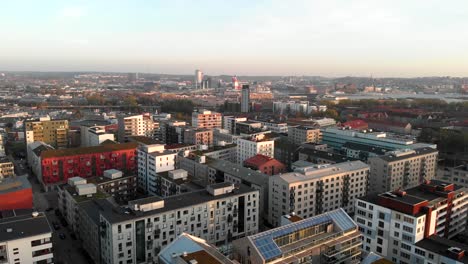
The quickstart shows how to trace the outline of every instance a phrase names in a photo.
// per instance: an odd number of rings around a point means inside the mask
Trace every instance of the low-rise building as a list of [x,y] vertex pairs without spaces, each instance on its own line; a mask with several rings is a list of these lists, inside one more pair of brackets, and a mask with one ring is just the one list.
[[160,264],[200,264],[204,263],[209,264],[233,264],[235,263],[222,254],[212,245],[205,240],[191,235],[187,233],[182,233],[180,236],[160,252],[158,256],[158,260]]
[[32,212],[29,209],[27,212],[13,211],[3,211],[0,220],[0,263],[53,263],[53,256],[52,231],[48,221],[44,213]]
[[289,224],[233,241],[234,259],[243,264],[255,263],[256,264],[279,263],[328,263],[332,264],[337,263],[360,263],[361,257],[361,235],[357,228],[356,224],[346,213],[343,209],[337,209],[326,213],[305,219],[293,222]]

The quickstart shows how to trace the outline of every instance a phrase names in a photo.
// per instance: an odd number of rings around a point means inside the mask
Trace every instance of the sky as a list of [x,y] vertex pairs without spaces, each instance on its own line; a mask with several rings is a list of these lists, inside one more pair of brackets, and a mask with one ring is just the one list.
[[145,72],[175,74],[193,74],[195,69],[200,69],[207,75],[297,75],[407,77],[422,76],[468,76],[468,0],[269,0],[201,0],[193,1],[165,0],[2,0],[0,4],[0,71],[98,71]]

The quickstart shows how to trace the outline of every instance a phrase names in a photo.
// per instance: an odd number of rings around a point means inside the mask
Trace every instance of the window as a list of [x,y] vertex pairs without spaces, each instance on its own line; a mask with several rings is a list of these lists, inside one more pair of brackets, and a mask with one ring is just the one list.
[[377,245],[376,250],[378,253],[382,253],[382,247],[378,246]]
[[384,220],[385,218],[385,214],[381,212],[379,212],[379,219],[380,219]]
[[395,222],[395,228],[400,228],[400,224]]
[[415,253],[421,256],[425,257],[425,251],[418,249],[420,248],[415,248]]
[[378,229],[378,236],[383,236],[384,231],[383,233],[383,231],[384,230]]
[[407,244],[403,243],[401,243],[401,248],[405,249],[406,250],[411,251],[411,246]]
[[413,228],[403,225],[403,230],[410,233],[413,233]]

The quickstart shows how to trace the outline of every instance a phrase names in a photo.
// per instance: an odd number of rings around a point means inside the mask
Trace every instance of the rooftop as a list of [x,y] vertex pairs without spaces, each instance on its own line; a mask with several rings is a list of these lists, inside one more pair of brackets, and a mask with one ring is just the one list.
[[346,142],[343,146],[343,148],[347,148],[355,150],[363,151],[377,154],[378,155],[384,155],[387,151],[391,150],[391,149],[380,147],[373,146],[362,144],[351,142]]
[[28,180],[26,175],[24,176],[19,176],[0,179],[0,194],[2,194],[16,191],[26,189],[28,189],[33,188]]
[[127,143],[115,144],[108,144],[97,146],[87,147],[73,148],[67,149],[47,150],[41,153],[41,158],[47,158],[62,157],[71,156],[84,155],[98,153],[112,152],[114,151],[127,150],[136,149],[139,144],[132,142]]
[[21,239],[33,236],[44,234],[50,234],[51,236],[52,231],[50,227],[49,223],[44,213],[40,213],[39,212],[37,216],[33,216],[33,210],[23,210],[20,215],[15,214],[20,211],[13,211],[13,216],[2,218],[0,218],[0,242],[3,242],[17,239]]
[[299,150],[299,153],[305,154],[309,156],[313,156],[313,157],[322,159],[337,163],[349,161],[356,161],[357,159],[345,156],[345,155],[319,150],[308,148],[303,148]]
[[163,143],[159,141],[149,137],[143,136],[131,136],[130,135],[129,140],[132,141],[140,143],[147,145],[157,144],[161,144]]
[[[468,253],[468,245],[456,242],[455,241],[440,237],[436,235],[433,235],[429,237],[421,240],[415,244],[416,246],[424,249],[430,252],[432,252],[448,258],[456,260],[463,263],[468,263],[468,257],[465,253]],[[464,254],[457,255],[459,251],[464,251]],[[457,257],[460,256],[460,258]]]
[[399,151],[397,151],[387,152],[386,155],[381,156],[377,157],[387,162],[391,162],[403,160],[410,158],[416,157],[422,155],[430,154],[434,153],[438,153],[438,151],[439,150],[428,147],[424,147],[426,148],[422,148],[411,150],[407,149]]
[[99,209],[101,214],[111,223],[117,223],[145,217],[166,212],[184,208],[187,208],[214,200],[222,199],[236,195],[239,195],[256,191],[253,189],[244,185],[240,185],[239,188],[234,189],[232,193],[227,193],[215,196],[212,195],[205,189],[182,194],[168,197],[162,199],[158,197],[150,197],[133,201],[134,203],[143,204],[151,203],[160,201],[164,201],[164,207],[147,211],[137,211],[122,207],[116,207],[106,200],[105,199]]
[[257,155],[251,157],[245,160],[244,163],[246,165],[251,165],[260,166],[271,161],[275,161],[279,163],[281,163],[275,159],[265,155],[261,154],[257,154]]
[[348,162],[345,162],[333,164],[316,165],[312,166],[299,168],[294,172],[281,174],[273,177],[279,177],[284,180],[290,183],[304,181],[314,179],[319,179],[323,177],[329,176],[352,171],[364,169],[369,169],[369,165],[361,161],[352,161]]
[[226,173],[255,184],[261,186],[267,181],[269,176],[265,174],[242,166],[225,160],[211,159],[207,158],[207,162],[208,166],[222,172]]
[[[253,235],[248,237],[252,242],[265,260],[270,260],[281,256],[284,254],[283,249],[286,245],[278,246],[275,240],[278,238],[296,233],[308,228],[319,225],[330,223],[334,225],[334,232],[341,232],[345,233],[351,231],[356,230],[357,226],[348,214],[341,208],[336,210],[332,211],[296,222]],[[302,237],[289,244],[295,243],[311,237]],[[325,239],[320,242],[326,242],[326,237]]]

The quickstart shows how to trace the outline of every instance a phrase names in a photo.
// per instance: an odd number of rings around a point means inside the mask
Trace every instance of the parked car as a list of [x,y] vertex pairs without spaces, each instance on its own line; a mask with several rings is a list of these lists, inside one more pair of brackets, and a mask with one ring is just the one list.
[[66,239],[66,235],[64,233],[60,233],[59,236],[60,239],[65,240]]

